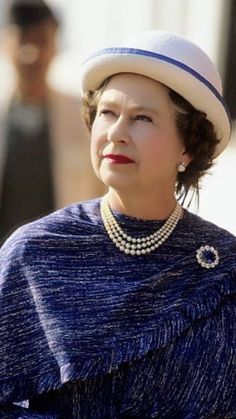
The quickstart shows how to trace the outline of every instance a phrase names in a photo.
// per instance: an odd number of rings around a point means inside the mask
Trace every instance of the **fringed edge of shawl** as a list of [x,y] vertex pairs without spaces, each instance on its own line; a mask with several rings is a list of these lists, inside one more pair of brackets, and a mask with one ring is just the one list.
[[178,337],[192,325],[194,321],[198,321],[211,315],[222,305],[224,305],[227,299],[236,293],[236,270],[232,270],[222,278],[200,293],[188,304],[181,304],[175,307],[175,311],[170,315],[168,319],[154,329],[146,331],[143,335],[136,336],[131,340],[122,342],[117,346],[115,351],[104,352],[101,356],[87,360],[81,359],[72,359],[70,363],[63,365],[57,369],[49,366],[47,371],[36,371],[32,377],[16,377],[10,380],[0,382],[0,403],[25,400],[47,391],[61,388],[64,384],[70,381],[91,379],[111,372],[119,368],[120,364],[130,361],[135,361],[145,356],[148,352],[162,348]]

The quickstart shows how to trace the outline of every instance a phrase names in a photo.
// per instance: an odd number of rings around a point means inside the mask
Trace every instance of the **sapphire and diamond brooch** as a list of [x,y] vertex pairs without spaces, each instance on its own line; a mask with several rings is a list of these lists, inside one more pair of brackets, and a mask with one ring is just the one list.
[[206,246],[202,246],[197,250],[196,255],[197,262],[204,268],[211,269],[209,268],[214,268],[218,265],[219,261],[219,256],[218,252],[213,246],[205,245]]

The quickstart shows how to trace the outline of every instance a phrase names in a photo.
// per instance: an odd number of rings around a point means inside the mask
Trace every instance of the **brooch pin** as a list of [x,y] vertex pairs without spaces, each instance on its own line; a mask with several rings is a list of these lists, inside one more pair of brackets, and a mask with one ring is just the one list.
[[196,255],[197,262],[204,268],[211,269],[209,268],[213,268],[218,265],[219,261],[219,256],[218,252],[214,247],[207,245],[203,246],[202,246],[197,250]]

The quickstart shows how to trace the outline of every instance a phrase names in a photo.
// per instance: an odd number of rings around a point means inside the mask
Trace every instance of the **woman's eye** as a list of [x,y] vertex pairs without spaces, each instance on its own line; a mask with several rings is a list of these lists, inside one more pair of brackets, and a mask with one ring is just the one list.
[[104,109],[100,111],[100,115],[109,116],[114,116],[115,115],[114,112],[108,109]]
[[141,115],[137,115],[135,119],[140,120],[146,122],[152,122],[152,118],[146,115],[140,114]]

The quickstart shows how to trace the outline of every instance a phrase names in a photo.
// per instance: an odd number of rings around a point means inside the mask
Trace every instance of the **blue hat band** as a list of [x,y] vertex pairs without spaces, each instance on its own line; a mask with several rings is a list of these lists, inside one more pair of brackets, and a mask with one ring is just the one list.
[[146,50],[131,48],[114,47],[112,48],[106,48],[99,51],[90,56],[86,62],[93,58],[104,55],[129,55],[144,56],[149,57],[170,63],[182,69],[187,72],[193,76],[205,85],[215,96],[221,103],[224,107],[228,115],[229,115],[226,105],[223,98],[216,88],[206,79],[203,76],[193,69],[185,64],[177,60],[161,54]]

